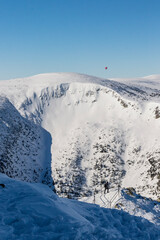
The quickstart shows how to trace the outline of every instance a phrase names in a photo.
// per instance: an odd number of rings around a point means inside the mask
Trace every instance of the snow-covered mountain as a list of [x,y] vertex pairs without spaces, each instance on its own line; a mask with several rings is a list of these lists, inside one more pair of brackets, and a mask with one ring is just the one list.
[[[12,179],[3,174],[0,174],[0,217],[0,239],[7,240],[55,240],[59,239],[64,240],[105,240],[103,239],[112,240],[133,240],[137,239],[144,240],[160,240],[160,222],[156,220],[158,203],[153,207],[149,209],[151,217],[148,213],[149,220],[153,220],[154,224],[146,219],[142,217],[133,216],[128,213],[121,210],[101,208],[97,205],[93,204],[84,203],[74,200],[60,198],[46,186],[38,183],[28,183]],[[144,209],[139,209],[138,211],[143,214]],[[152,212],[154,212],[155,219],[152,219]]]
[[[52,138],[51,152],[52,156],[51,160],[52,176],[54,180],[57,193],[61,196],[66,196],[70,198],[78,198],[89,197],[95,194],[99,194],[103,190],[103,184],[107,179],[111,184],[111,188],[116,190],[118,183],[123,187],[134,187],[139,194],[156,199],[160,198],[160,175],[159,171],[160,163],[159,157],[160,145],[160,76],[151,76],[143,78],[131,79],[117,79],[107,80],[81,74],[67,73],[54,73],[52,74],[44,74],[22,79],[15,79],[0,82],[0,96],[6,99],[19,111],[20,119],[32,126],[33,136],[37,133],[35,141],[37,145],[38,136],[43,128],[51,134]],[[20,162],[28,161],[30,158],[30,167],[34,164],[31,150],[26,160],[23,155],[19,154]],[[4,121],[4,112],[0,108],[2,126],[6,138],[7,135],[7,125]],[[41,141],[43,136],[39,141],[41,151],[44,145],[48,145],[47,140]],[[36,155],[36,163],[46,160]],[[2,150],[8,148],[2,137]],[[3,159],[8,159],[8,151]],[[14,155],[17,148],[14,144]],[[6,107],[5,112],[11,111]],[[32,139],[29,144],[32,146]],[[22,171],[20,167],[18,171]]]

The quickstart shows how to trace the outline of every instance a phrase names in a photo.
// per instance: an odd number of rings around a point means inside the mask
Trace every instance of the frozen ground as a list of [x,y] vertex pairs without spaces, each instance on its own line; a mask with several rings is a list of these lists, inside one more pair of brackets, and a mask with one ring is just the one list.
[[45,185],[32,183],[27,183],[11,179],[0,173],[0,193],[0,239],[7,240],[84,240],[105,240],[103,239],[112,240],[160,240],[160,227],[141,217],[133,216],[121,210],[101,208],[98,205],[90,204],[74,200],[64,199],[60,198],[56,195]]

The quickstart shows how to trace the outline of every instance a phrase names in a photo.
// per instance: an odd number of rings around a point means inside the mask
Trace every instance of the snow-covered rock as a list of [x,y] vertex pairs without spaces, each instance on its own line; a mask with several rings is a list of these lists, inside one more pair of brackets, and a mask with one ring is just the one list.
[[4,97],[0,97],[0,172],[4,173],[10,177],[23,180],[29,182],[42,182],[47,184],[53,187],[53,181],[51,175],[51,155],[50,151],[51,143],[51,139],[50,134],[39,126],[28,120],[22,117],[18,111],[8,99]]

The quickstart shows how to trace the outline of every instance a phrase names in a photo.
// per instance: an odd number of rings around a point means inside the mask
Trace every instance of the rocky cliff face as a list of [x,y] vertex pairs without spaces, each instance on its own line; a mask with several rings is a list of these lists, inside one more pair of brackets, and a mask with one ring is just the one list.
[[50,148],[51,142],[51,138],[49,133],[33,123],[23,118],[13,105],[9,101],[6,97],[0,97],[0,172],[4,173],[10,177],[23,180],[29,182],[43,182],[49,185],[53,184],[52,183],[51,172],[51,167],[50,163],[51,161]]
[[[40,125],[52,135],[52,145],[51,149],[52,157],[52,176],[55,182],[55,187],[59,196],[66,196],[70,198],[76,198],[93,195],[104,190],[103,185],[107,179],[110,183],[111,188],[116,189],[119,183],[122,187],[134,187],[138,193],[156,199],[160,197],[159,180],[160,182],[159,169],[159,157],[160,145],[159,140],[160,134],[159,129],[160,125],[159,116],[160,102],[159,77],[154,78],[130,80],[123,82],[120,80],[115,81],[99,79],[94,77],[84,75],[72,74],[50,74],[35,76],[29,79],[15,80],[0,83],[2,89],[6,96],[19,111],[23,115],[25,123],[22,127],[23,130],[19,137],[20,141],[18,149],[22,149],[23,145],[22,141],[24,136],[24,131],[31,131],[39,133],[35,128],[41,129]],[[32,154],[37,154],[39,148],[44,149],[41,144],[42,138],[30,133],[40,147],[36,146],[36,150],[32,149],[28,151]],[[28,122],[32,123],[30,130],[25,130]],[[37,166],[38,175],[41,168]],[[14,160],[10,156],[9,162]],[[3,125],[3,129],[8,129]],[[13,130],[17,128],[14,125]]]

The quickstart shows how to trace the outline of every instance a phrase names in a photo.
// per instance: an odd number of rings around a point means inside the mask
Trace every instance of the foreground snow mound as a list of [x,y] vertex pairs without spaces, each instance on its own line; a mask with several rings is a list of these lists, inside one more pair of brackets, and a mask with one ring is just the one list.
[[29,182],[46,182],[49,186],[52,182],[51,173],[51,152],[50,154],[51,139],[50,134],[39,126],[38,126],[22,117],[17,110],[8,99],[4,97],[0,97],[0,172],[6,174],[10,177],[22,180]]
[[99,239],[116,240],[125,239],[130,240],[134,239],[147,240],[156,240],[160,239],[160,228],[152,223],[144,219],[144,218],[132,216],[122,211],[106,209],[93,204],[89,204],[73,200],[58,198],[47,186],[40,184],[22,182],[8,178],[6,175],[0,174],[0,235],[2,240],[52,240],[56,239],[67,240],[87,240],[101,240]]

